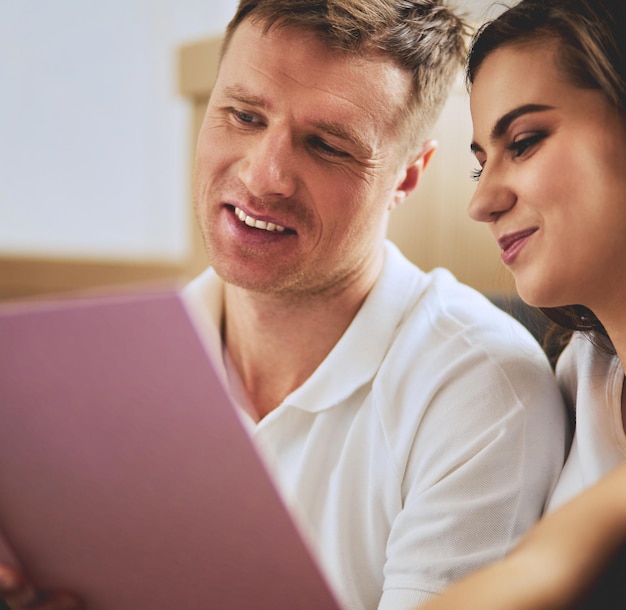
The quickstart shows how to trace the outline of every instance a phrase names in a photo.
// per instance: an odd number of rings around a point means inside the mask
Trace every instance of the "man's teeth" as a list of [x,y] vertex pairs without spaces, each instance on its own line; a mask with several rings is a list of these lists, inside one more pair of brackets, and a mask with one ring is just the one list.
[[242,210],[236,207],[235,208],[235,213],[239,219],[247,225],[251,227],[268,231],[273,232],[281,232],[285,231],[285,227],[278,225],[274,223],[255,219],[249,216]]

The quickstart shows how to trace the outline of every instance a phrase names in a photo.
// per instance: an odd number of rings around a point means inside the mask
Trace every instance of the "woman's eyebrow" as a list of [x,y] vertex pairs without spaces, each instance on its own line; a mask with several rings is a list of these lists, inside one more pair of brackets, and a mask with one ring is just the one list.
[[[490,137],[490,141],[496,141],[504,135],[513,121],[524,115],[553,109],[554,107],[549,105],[535,104],[526,104],[513,109],[498,119],[491,130]],[[472,152],[481,151],[482,149],[474,140],[470,146]]]

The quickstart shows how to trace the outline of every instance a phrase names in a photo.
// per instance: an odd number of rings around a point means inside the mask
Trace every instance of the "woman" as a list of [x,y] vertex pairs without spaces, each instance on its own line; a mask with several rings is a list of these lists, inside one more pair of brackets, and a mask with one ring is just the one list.
[[626,464],[626,437],[626,394],[624,388],[624,365],[626,361],[626,5],[608,0],[524,0],[478,31],[471,50],[467,70],[474,130],[473,151],[480,166],[476,173],[477,189],[468,209],[472,218],[488,224],[502,251],[501,258],[514,276],[518,293],[528,303],[541,308],[552,320],[574,332],[556,367],[565,397],[576,414],[576,430],[571,452],[549,505],[549,514],[508,558],[453,587],[428,609],[463,608],[533,609],[579,608],[585,598],[589,607],[626,608],[623,593],[597,585],[593,595],[605,594],[606,600],[587,595],[605,566],[626,543]]

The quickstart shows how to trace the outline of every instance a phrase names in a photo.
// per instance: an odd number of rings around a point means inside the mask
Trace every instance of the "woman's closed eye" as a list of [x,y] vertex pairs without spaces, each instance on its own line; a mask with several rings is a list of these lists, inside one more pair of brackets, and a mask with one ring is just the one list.
[[538,143],[544,139],[547,135],[547,133],[542,131],[543,132],[536,132],[529,135],[525,135],[515,138],[506,148],[513,154],[514,158],[519,158],[529,151]]
[[[528,135],[519,136],[506,146],[506,150],[512,154],[513,159],[519,159],[524,157],[527,153],[532,152],[535,146],[547,137],[547,132],[542,131],[540,132],[534,132]],[[472,180],[477,181],[479,180],[482,174],[484,166],[486,162],[481,162],[481,167],[471,171],[470,176]]]

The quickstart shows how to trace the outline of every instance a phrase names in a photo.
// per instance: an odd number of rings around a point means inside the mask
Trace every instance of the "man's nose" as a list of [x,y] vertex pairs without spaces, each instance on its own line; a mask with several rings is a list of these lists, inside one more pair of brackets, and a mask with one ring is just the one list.
[[263,133],[258,134],[250,140],[245,156],[240,168],[240,178],[252,195],[260,198],[265,197],[289,197],[293,195],[296,187],[296,154],[290,134],[282,131],[266,129]]
[[517,198],[513,190],[502,178],[495,175],[495,173],[489,173],[485,168],[480,178],[475,192],[468,205],[468,211],[469,215],[473,220],[481,222],[493,222],[498,219],[500,215],[509,210],[514,206]]

